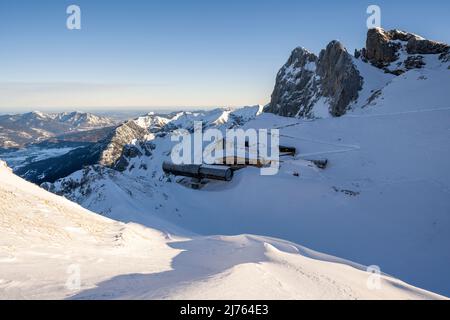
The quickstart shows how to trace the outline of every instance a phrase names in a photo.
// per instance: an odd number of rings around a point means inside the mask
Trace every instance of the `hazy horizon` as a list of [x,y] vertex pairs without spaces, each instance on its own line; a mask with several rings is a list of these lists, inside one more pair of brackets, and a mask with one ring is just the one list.
[[[172,0],[164,1],[117,1],[105,3],[100,1],[38,1],[17,0],[0,2],[0,36],[2,40],[0,86],[0,113],[33,111],[138,109],[144,111],[156,107],[170,111],[184,105],[206,110],[218,106],[242,106],[269,103],[276,75],[295,47],[302,46],[317,54],[333,39],[341,40],[350,53],[365,46],[367,10],[372,1],[348,1],[342,2],[323,0],[320,5],[294,0],[260,0],[216,2],[203,0],[191,1]],[[381,8],[382,27],[386,29],[398,28],[440,41],[450,43],[449,3],[431,0],[424,6],[414,1],[383,1],[376,2]],[[66,25],[66,7],[72,3],[81,7],[81,30],[67,30]]]
[[[216,108],[224,108],[228,106],[171,106],[167,107],[124,107],[102,108],[83,107],[77,108],[38,108],[0,108],[0,115],[7,115],[22,114],[32,112],[54,113],[75,112],[85,112],[100,115],[124,115],[128,114],[133,115],[138,115],[153,112],[163,114],[178,111],[212,110]],[[230,106],[239,108],[245,106]]]

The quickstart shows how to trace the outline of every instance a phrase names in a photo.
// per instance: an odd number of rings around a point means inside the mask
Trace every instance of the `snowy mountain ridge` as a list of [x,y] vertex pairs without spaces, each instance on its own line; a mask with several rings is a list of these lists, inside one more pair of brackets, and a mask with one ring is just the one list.
[[181,129],[192,130],[194,121],[202,121],[204,128],[213,127],[224,125],[231,127],[244,123],[254,118],[263,112],[263,106],[259,105],[255,106],[249,106],[241,108],[235,108],[227,107],[204,111],[188,111],[174,112],[166,115],[151,113],[133,120],[137,124],[143,128],[148,130],[153,133],[161,131],[163,132],[172,131],[176,129]]

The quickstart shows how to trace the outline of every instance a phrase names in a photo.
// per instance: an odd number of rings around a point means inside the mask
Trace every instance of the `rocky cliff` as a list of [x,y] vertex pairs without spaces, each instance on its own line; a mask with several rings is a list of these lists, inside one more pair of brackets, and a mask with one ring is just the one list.
[[423,68],[425,66],[424,55],[439,55],[439,59],[443,61],[448,58],[450,50],[450,46],[446,44],[430,40],[425,39],[418,35],[398,30],[394,30],[386,31],[380,28],[376,28],[368,30],[366,45],[360,52],[357,52],[357,56],[361,55],[364,60],[369,62],[373,65],[395,75],[399,75],[411,69]]
[[352,57],[341,43],[337,41],[333,41],[320,53],[319,57],[303,48],[298,48],[293,51],[288,61],[278,73],[275,86],[270,104],[266,107],[265,111],[284,116],[310,118],[314,117],[313,108],[321,98],[326,98],[329,103],[328,112],[334,116],[340,116],[344,114],[349,103],[357,99],[358,93],[362,86],[362,78],[352,61]]
[[[296,48],[291,54],[287,62],[278,72],[270,103],[265,107],[264,111],[288,117],[313,118],[327,116],[342,116],[351,108],[358,105],[366,107],[369,102],[365,96],[361,98],[361,94],[366,82],[371,83],[370,79],[365,80],[361,70],[369,71],[371,66],[386,73],[397,76],[413,69],[419,69],[426,66],[426,57],[433,56],[442,63],[450,61],[450,47],[446,44],[425,39],[417,35],[397,30],[386,31],[379,28],[369,30],[367,34],[366,47],[356,51],[354,56],[348,53],[343,44],[338,41],[333,41],[317,56],[303,48]],[[365,91],[376,93],[380,88],[373,88],[368,84]]]

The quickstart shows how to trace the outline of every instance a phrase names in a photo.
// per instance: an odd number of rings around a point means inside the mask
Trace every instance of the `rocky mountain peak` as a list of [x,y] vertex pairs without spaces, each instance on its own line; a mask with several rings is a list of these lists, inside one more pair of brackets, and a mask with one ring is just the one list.
[[362,79],[352,61],[352,56],[348,53],[343,44],[338,41],[331,41],[325,49],[321,51],[319,57],[305,49],[300,47],[295,49],[292,53],[286,64],[282,67],[277,76],[276,83],[270,104],[265,108],[265,112],[269,112],[284,116],[309,118],[314,117],[313,108],[320,98],[326,98],[329,102],[329,113],[335,116],[341,116],[345,111],[349,103],[358,97],[358,92],[362,85]]
[[292,65],[298,68],[302,68],[307,66],[308,64],[313,63],[317,63],[318,57],[313,53],[302,47],[297,47],[292,51],[291,55],[288,60],[287,64]]
[[387,31],[381,28],[368,29],[366,44],[366,48],[362,49],[357,55],[361,55],[364,59],[376,67],[384,69],[387,72],[395,74],[401,74],[411,69],[422,68],[425,64],[422,55],[427,55],[431,54],[440,55],[440,59],[448,58],[450,50],[450,46],[443,43],[426,39],[418,35],[399,30],[393,30]]
[[311,109],[316,100],[316,95],[318,88],[318,84],[315,78],[315,73],[319,57],[300,47],[293,50],[287,62],[280,70],[277,75],[275,88],[272,94],[272,98],[270,104],[265,108],[265,112],[269,112],[285,116],[298,116],[307,117]]
[[322,50],[318,56],[301,47],[294,49],[285,65],[279,71],[276,78],[276,83],[271,97],[271,101],[263,111],[283,116],[306,118],[312,118],[328,116],[341,116],[361,101],[361,106],[367,105],[366,92],[379,94],[381,87],[367,88],[362,99],[360,94],[366,82],[372,83],[370,76],[365,82],[360,70],[371,73],[377,78],[381,78],[377,69],[396,76],[411,70],[424,68],[428,63],[437,66],[450,62],[450,45],[426,39],[418,35],[395,29],[389,31],[379,28],[369,29],[367,34],[366,47],[352,55],[348,53],[344,45],[338,41],[332,41]]
[[318,66],[317,73],[321,79],[320,94],[324,97],[329,98],[330,106],[330,114],[334,116],[340,116],[344,114],[350,103],[358,98],[358,93],[362,88],[363,80],[353,62],[352,57],[347,51],[343,44],[338,41],[331,41],[328,45],[326,49],[321,51]]

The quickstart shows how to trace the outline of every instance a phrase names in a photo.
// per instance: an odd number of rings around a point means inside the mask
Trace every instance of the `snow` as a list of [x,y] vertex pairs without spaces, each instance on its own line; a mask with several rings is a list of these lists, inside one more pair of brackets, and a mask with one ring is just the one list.
[[253,119],[261,114],[262,114],[264,106],[260,105],[254,105],[256,106],[251,106],[247,107],[239,108],[231,112],[231,113],[234,117],[238,117],[243,119],[246,121]]
[[363,111],[356,110],[357,114],[371,115],[376,114],[390,114],[404,112],[408,113],[415,112],[433,111],[439,109],[445,110],[450,108],[449,97],[450,99],[450,93],[447,86],[450,81],[450,71],[441,68],[437,68],[435,60],[429,57],[430,65],[434,61],[435,68],[414,69],[400,76],[393,78],[387,86],[382,89],[382,97],[378,98],[374,107]]
[[[132,223],[125,224],[94,214],[65,199],[47,192],[12,174],[2,161],[0,167],[0,231],[0,298],[5,299],[178,299],[236,299],[240,298],[257,299],[439,299],[443,297],[411,286],[401,281],[383,274],[379,276],[379,287],[374,288],[367,284],[374,275],[365,271],[364,267],[350,262],[318,253],[292,243],[271,238],[248,235],[231,236],[186,236],[169,234]],[[72,270],[79,270],[80,286],[71,286]]]
[[232,107],[218,108],[207,111],[202,111],[194,112],[186,111],[165,115],[157,115],[153,113],[150,113],[145,116],[135,119],[134,122],[141,127],[150,130],[160,129],[169,124],[176,128],[192,129],[194,125],[194,121],[202,121],[205,128],[206,127],[219,126],[235,122],[239,123],[249,121],[263,112],[263,106],[259,105],[239,108],[230,108]]
[[382,89],[390,83],[395,77],[394,75],[386,73],[382,70],[375,67],[370,64],[354,58],[353,61],[360,74],[361,77],[363,77],[363,86],[362,90],[358,94],[358,100],[354,103],[353,108],[360,108],[366,106],[370,97],[376,92]]
[[7,162],[9,166],[16,170],[22,167],[30,164],[36,162],[43,160],[60,156],[78,148],[76,146],[72,147],[62,147],[46,148],[34,146],[31,146],[23,149],[1,152],[0,151],[0,156],[3,160]]
[[161,126],[165,125],[170,122],[170,119],[165,118],[161,116],[157,116],[153,113],[149,113],[148,115],[140,117],[134,120],[135,123],[139,126],[146,129],[150,129],[154,127],[155,126]]
[[315,72],[317,67],[315,62],[308,62],[304,67],[304,69],[308,71]]
[[329,111],[330,107],[329,103],[327,98],[323,97],[322,97],[314,104],[313,109],[313,114],[315,118],[319,119],[323,118],[327,118],[331,117],[331,115]]

